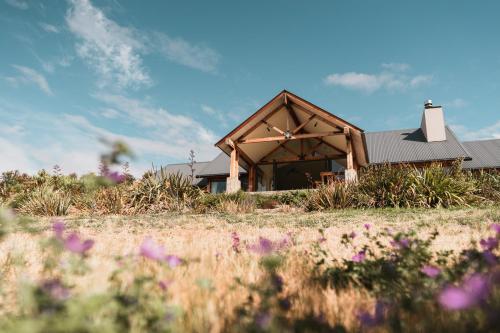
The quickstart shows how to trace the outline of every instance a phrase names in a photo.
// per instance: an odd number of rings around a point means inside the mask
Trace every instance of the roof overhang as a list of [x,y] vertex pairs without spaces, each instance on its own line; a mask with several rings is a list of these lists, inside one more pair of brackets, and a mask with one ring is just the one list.
[[[334,153],[343,154],[347,151],[346,131],[351,142],[353,153],[358,165],[363,166],[367,165],[366,147],[363,136],[363,130],[343,119],[305,100],[290,92],[283,90],[262,107],[217,142],[216,146],[229,155],[235,146],[240,151],[240,165],[246,168],[252,164],[258,164],[280,147],[294,153],[292,147],[296,144],[295,151],[302,150],[312,149],[317,145],[322,145],[323,152],[317,147],[318,153],[326,158],[337,155]],[[303,141],[307,141],[309,146],[305,148]],[[284,142],[289,146],[283,148]]]

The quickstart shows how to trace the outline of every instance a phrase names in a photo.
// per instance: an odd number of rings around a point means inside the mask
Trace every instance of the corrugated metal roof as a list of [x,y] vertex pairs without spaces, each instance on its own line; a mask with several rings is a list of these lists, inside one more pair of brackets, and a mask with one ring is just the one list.
[[[191,169],[188,163],[181,163],[179,164],[170,164],[162,167],[161,170],[166,174],[174,174],[179,173],[187,177],[191,177]],[[202,179],[196,178],[199,173],[203,171],[203,169],[211,162],[196,162],[193,167],[194,169],[194,174],[193,185],[201,185]]]
[[457,139],[453,132],[446,126],[446,141],[434,142],[427,142],[421,129],[408,129],[365,133],[366,143],[369,162],[371,164],[417,162],[422,162],[451,160],[459,158],[470,159],[469,154]]
[[[230,157],[222,152],[212,161],[207,163],[206,167],[196,176],[198,177],[204,177],[218,175],[228,175],[230,167]],[[238,171],[244,175],[247,171],[240,166]]]
[[462,143],[465,148],[468,152],[473,159],[469,161],[464,161],[463,168],[470,169],[496,168],[500,168],[500,139],[494,139],[490,140],[470,141]]

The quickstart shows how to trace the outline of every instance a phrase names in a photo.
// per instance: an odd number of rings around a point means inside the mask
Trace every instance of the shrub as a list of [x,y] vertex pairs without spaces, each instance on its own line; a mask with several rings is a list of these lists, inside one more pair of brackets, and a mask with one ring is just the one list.
[[59,216],[66,215],[72,201],[70,194],[60,190],[54,190],[52,187],[44,185],[37,188],[30,193],[25,202],[23,202],[20,211],[26,214],[44,216]]
[[162,168],[159,172],[151,173],[146,175],[139,182],[135,182],[130,190],[130,194],[128,204],[134,212],[161,211],[161,210],[176,211],[181,211],[196,207],[201,195],[201,191],[192,185],[189,178],[179,173],[173,174],[166,174]]
[[331,184],[322,186],[315,191],[312,192],[307,203],[307,207],[309,210],[338,209],[352,207],[355,202],[354,195],[357,188],[354,184],[335,182]]
[[242,191],[238,191],[238,192],[230,194],[225,193],[213,194],[208,193],[203,195],[199,204],[198,210],[201,212],[208,212],[212,211],[226,213],[246,213],[253,212],[257,206],[256,199],[253,195],[248,194]]

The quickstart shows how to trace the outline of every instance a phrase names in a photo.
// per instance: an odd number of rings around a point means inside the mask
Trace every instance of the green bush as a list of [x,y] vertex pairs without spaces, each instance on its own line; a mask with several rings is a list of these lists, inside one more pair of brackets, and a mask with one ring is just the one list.
[[19,210],[25,214],[43,216],[59,216],[66,215],[72,202],[71,196],[70,194],[60,190],[56,190],[49,186],[45,185],[37,188],[32,192],[30,193],[25,202],[23,202]]
[[334,209],[339,209],[351,207],[355,204],[355,196],[356,186],[353,184],[338,182],[337,182],[323,186],[312,192],[307,203],[307,209],[311,210]]

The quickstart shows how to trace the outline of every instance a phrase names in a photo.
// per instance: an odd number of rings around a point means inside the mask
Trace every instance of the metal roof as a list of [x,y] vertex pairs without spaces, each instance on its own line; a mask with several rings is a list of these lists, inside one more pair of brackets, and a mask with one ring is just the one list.
[[366,142],[369,164],[396,163],[408,163],[438,161],[451,160],[459,158],[470,159],[469,154],[458,140],[450,128],[446,127],[446,141],[434,142],[427,142],[425,137],[421,129],[407,129],[365,133]]
[[[207,164],[200,173],[198,173],[197,177],[205,177],[219,175],[229,175],[230,163],[230,157],[224,153],[222,151],[214,160],[210,162],[206,162]],[[240,166],[238,171],[242,174],[247,174],[246,170]]]
[[[179,173],[187,177],[191,177],[191,169],[188,163],[181,163],[177,164],[169,164],[161,168],[161,170],[156,171],[159,173],[163,170],[163,174],[175,174]],[[199,173],[203,171],[203,169],[211,162],[196,162],[193,167],[194,169],[194,174],[193,185],[201,185],[202,179],[196,178]]]
[[500,168],[500,139],[492,139],[490,140],[470,141],[462,143],[465,148],[468,152],[473,159],[469,161],[464,161],[463,168],[470,169]]

